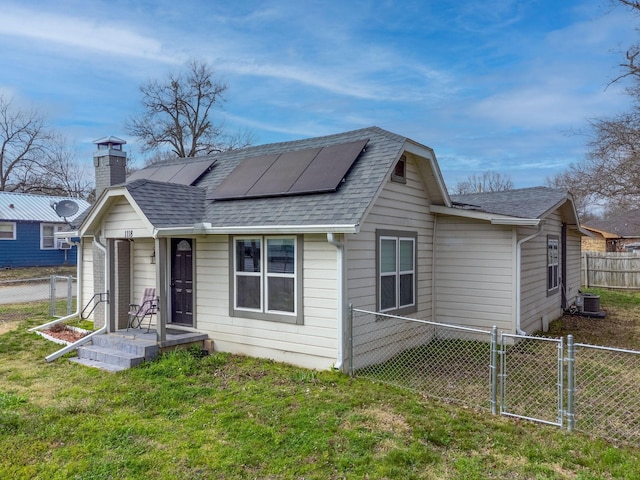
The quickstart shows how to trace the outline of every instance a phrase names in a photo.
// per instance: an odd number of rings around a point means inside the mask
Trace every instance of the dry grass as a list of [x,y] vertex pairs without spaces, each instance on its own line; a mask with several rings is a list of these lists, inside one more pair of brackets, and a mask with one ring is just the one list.
[[63,276],[76,275],[77,270],[76,266],[57,266],[55,267],[30,267],[20,268],[0,269],[0,282],[38,278],[44,278],[53,275],[59,275]]
[[[575,315],[566,315],[551,323],[548,334],[552,336],[573,335],[576,342],[611,347],[635,350],[640,350],[640,292],[622,294],[614,291],[594,290],[593,292],[601,296],[601,305],[607,314],[605,318],[592,318]],[[624,297],[625,301],[616,301],[618,297]]]

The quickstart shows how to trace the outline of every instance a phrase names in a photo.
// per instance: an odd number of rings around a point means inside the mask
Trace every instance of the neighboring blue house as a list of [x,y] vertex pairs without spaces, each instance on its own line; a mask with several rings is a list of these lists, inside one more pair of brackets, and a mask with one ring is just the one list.
[[[70,229],[64,219],[56,213],[55,207],[59,206],[58,211],[69,215],[66,220],[71,221],[87,209],[91,205],[84,200],[79,199],[9,192],[0,192],[0,268],[70,265],[75,265],[77,258],[77,248],[55,238],[55,232]],[[74,214],[69,213],[75,210],[74,203],[78,207]]]

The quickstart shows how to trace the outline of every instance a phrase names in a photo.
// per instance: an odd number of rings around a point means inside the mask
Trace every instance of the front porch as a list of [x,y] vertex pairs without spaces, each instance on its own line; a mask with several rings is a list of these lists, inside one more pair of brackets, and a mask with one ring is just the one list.
[[187,348],[197,345],[200,349],[204,349],[204,343],[208,338],[207,334],[196,332],[184,331],[168,327],[165,331],[165,341],[159,342],[156,331],[152,330],[147,333],[147,328],[127,329],[94,336],[90,342],[77,348],[78,357],[70,358],[73,362],[113,372],[124,370],[140,364],[145,361],[150,361],[156,358],[159,353],[176,348]]

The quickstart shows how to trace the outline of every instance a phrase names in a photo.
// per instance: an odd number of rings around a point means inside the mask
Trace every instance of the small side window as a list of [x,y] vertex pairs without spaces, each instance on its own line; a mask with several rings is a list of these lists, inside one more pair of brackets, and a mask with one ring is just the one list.
[[559,239],[554,236],[549,236],[547,240],[547,289],[549,294],[554,293],[559,287]]
[[16,240],[16,224],[13,222],[0,222],[0,240]]

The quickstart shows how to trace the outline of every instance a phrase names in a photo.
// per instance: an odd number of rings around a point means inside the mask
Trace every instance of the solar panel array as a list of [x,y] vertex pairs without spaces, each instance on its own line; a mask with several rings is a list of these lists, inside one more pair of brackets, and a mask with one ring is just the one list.
[[193,161],[169,165],[151,166],[134,172],[127,177],[127,182],[141,179],[185,185],[192,185],[207,171],[213,166],[215,160],[208,159],[203,161]]
[[365,139],[342,144],[247,158],[243,160],[217,188],[207,196],[207,200],[224,200],[328,192],[335,191],[369,140]]

